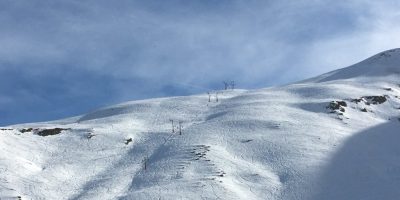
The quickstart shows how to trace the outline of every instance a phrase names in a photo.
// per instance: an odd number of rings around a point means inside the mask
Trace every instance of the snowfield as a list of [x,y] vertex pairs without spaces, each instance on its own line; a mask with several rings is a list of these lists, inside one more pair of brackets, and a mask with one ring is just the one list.
[[16,125],[0,129],[0,199],[184,199],[309,199],[313,200],[360,199],[365,200],[400,199],[400,49],[394,49],[376,55],[355,65],[290,85],[254,90],[229,90],[219,91],[218,102],[213,94],[209,103],[207,94],[136,101],[129,102],[105,108],[80,116],[58,121]]

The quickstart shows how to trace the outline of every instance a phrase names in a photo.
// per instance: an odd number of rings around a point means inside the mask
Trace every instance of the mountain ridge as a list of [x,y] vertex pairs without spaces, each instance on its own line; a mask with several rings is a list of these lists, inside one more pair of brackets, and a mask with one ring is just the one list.
[[384,51],[368,58],[348,67],[343,68],[332,71],[300,82],[317,82],[315,83],[339,80],[355,78],[377,76],[381,76],[400,75],[400,48],[396,48]]

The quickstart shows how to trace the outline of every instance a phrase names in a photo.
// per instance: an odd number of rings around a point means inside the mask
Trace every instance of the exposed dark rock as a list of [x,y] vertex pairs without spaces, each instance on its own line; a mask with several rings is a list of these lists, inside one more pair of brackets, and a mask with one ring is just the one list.
[[19,130],[21,133],[29,132],[33,131],[33,128],[26,128]]
[[243,140],[240,142],[244,143],[247,143],[253,141],[252,139],[248,139],[247,140]]
[[343,107],[347,107],[347,103],[344,101],[333,101],[326,107],[329,109],[333,111],[338,110],[342,112],[345,112],[345,108]]
[[339,101],[337,102],[340,106],[347,107],[347,103],[344,101]]
[[383,88],[384,90],[389,91],[393,91],[392,88]]
[[53,129],[47,129],[41,130],[37,132],[37,135],[42,136],[56,135],[61,133],[61,132],[65,130],[69,130],[71,129],[55,128]]
[[362,98],[358,99],[352,99],[349,101],[353,102],[357,104],[361,102],[362,100]]
[[223,177],[224,177],[224,174],[222,173],[216,176]]
[[353,102],[357,104],[361,102],[363,102],[367,105],[372,105],[370,104],[376,105],[384,103],[387,101],[388,96],[384,95],[386,96],[366,96],[356,99],[351,99],[351,102]]
[[366,108],[364,108],[360,110],[363,112],[368,112]]
[[134,140],[131,139],[133,138],[130,138],[126,140],[125,143],[127,145]]
[[87,139],[91,139],[92,137],[97,136],[95,134],[91,133],[90,133],[87,135]]
[[385,96],[366,96],[368,97],[363,97],[366,99],[371,102],[371,103],[375,105],[380,104],[381,104],[387,101],[387,97]]

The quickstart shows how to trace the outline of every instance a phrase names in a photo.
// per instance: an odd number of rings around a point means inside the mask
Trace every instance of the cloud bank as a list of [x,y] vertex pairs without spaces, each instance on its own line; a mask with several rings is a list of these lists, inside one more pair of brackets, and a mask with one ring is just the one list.
[[400,5],[399,1],[370,2],[358,0],[341,2],[316,0],[282,1],[269,1],[215,0],[193,1],[176,0],[166,1],[133,1],[123,0],[115,2],[100,0],[20,1],[6,0],[0,2],[0,100],[0,125],[62,118],[83,113],[102,106],[129,100],[176,95],[186,95],[221,88],[223,80],[235,80],[240,88],[256,88],[293,82],[352,64],[381,51],[398,47],[400,43],[399,33]]

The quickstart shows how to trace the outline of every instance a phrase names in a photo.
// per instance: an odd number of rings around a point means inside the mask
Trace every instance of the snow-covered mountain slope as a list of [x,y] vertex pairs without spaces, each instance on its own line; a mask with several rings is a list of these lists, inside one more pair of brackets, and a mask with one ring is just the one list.
[[[247,91],[243,90],[219,91],[218,100],[213,95],[208,103],[208,94],[137,101],[129,102],[109,107],[84,115],[60,121],[17,125],[3,128],[0,132],[0,199],[198,199],[361,199],[398,199],[400,182],[400,99],[399,50],[391,50],[350,67],[299,83],[286,86]],[[180,135],[179,121],[182,127]]]
[[378,77],[384,78],[389,77],[398,77],[400,74],[400,48],[396,49],[393,49],[380,53],[369,58],[363,61],[346,68],[333,71],[311,79],[302,82],[325,82],[327,81],[338,80],[356,78],[363,78],[368,80],[371,77],[377,78]]

